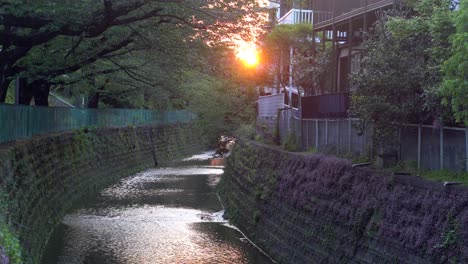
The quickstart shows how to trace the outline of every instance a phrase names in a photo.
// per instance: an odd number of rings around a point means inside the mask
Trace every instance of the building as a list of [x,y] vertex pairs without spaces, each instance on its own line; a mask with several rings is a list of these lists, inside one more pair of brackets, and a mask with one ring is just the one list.
[[[278,96],[260,97],[259,102],[259,109],[286,108],[292,108],[286,119],[294,117],[302,119],[321,118],[347,118],[350,104],[350,94],[352,90],[348,74],[359,71],[363,52],[363,43],[371,26],[377,21],[380,14],[394,8],[398,0],[310,0],[300,5],[295,2],[280,1],[271,6],[277,9],[277,24],[291,24],[308,23],[313,24],[312,41],[315,50],[323,50],[331,45],[331,68],[329,72],[327,88],[317,87],[315,95],[309,96],[300,96],[292,78],[292,63],[288,63],[289,78],[286,89],[289,93],[284,96],[284,103],[279,105]],[[264,111],[256,120],[261,124],[268,124],[269,130],[274,130],[274,123],[278,115],[276,111],[269,110],[267,117]],[[271,94],[276,95],[275,89],[271,88]],[[292,58],[292,48],[288,58]]]
[[301,102],[302,106],[302,110],[301,114],[303,118],[334,118],[347,117],[347,111],[349,107],[350,99],[349,97],[352,90],[350,83],[349,74],[359,71],[361,59],[364,51],[362,44],[367,35],[369,28],[377,21],[380,14],[394,8],[397,0],[311,0],[311,6],[315,13],[322,14],[331,14],[331,16],[318,16],[314,21],[314,37],[321,40],[316,49],[325,49],[326,43],[329,42],[331,46],[331,69],[329,73],[330,86],[326,89],[315,89],[318,91],[327,91],[320,94],[302,98]]

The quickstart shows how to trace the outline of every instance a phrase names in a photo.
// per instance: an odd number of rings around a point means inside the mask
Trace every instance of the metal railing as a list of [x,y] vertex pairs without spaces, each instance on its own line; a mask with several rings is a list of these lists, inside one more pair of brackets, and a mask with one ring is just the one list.
[[302,118],[345,118],[349,115],[346,114],[350,104],[350,93],[336,93],[334,94],[330,94],[310,96],[301,98],[302,112]]
[[314,14],[312,10],[296,9],[291,9],[291,10],[278,20],[278,24],[297,24],[304,23],[313,24]]
[[155,125],[190,122],[195,119],[195,115],[191,112],[186,110],[170,111],[165,112],[140,109],[88,109],[70,108],[44,107],[17,105],[0,104],[0,143],[16,140],[17,139],[30,137],[34,135],[73,130],[85,128],[123,127],[128,126]]

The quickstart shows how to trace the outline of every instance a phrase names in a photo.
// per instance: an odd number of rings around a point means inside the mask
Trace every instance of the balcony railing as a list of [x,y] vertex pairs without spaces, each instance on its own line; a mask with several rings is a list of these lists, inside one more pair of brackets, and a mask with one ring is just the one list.
[[304,23],[313,24],[314,15],[312,10],[295,9],[291,9],[291,10],[278,20],[278,24],[297,24]]
[[305,97],[301,98],[301,102],[302,118],[306,119],[313,118],[346,118],[350,103],[350,97],[349,93],[337,93],[335,94],[330,94],[313,96]]

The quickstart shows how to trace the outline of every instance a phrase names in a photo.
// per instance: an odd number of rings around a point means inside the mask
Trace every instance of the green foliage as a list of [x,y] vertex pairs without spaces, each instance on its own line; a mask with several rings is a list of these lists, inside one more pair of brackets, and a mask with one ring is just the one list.
[[429,170],[427,171],[423,171],[419,174],[423,177],[432,180],[444,182],[460,182],[464,185],[468,186],[468,173],[466,172],[461,172],[446,170]]
[[286,151],[290,151],[293,152],[298,151],[298,146],[296,142],[296,138],[294,133],[289,133],[284,143],[283,142],[283,147]]
[[[372,126],[374,139],[381,141],[385,140],[392,135],[394,129],[400,124],[408,122],[420,122],[428,113],[424,109],[423,91],[420,84],[425,80],[424,75],[423,63],[415,63],[415,58],[420,61],[424,56],[422,48],[414,43],[418,36],[412,36],[414,22],[400,19],[394,19],[386,25],[380,25],[376,26],[377,35],[366,43],[369,52],[362,62],[362,71],[352,76],[353,85],[357,87],[352,96],[351,114],[360,118]],[[394,35],[392,29],[398,30]]]
[[417,175],[419,171],[417,167],[417,161],[415,160],[409,160],[407,161],[401,162],[396,165],[396,166],[389,168],[390,171],[397,172],[401,172],[410,173],[416,175]]
[[362,62],[361,71],[351,76],[352,84],[356,89],[352,94],[351,114],[361,119],[372,128],[373,137],[377,142],[384,142],[393,137],[393,133],[398,126],[405,123],[419,123],[436,121],[447,124],[452,122],[453,117],[448,108],[441,104],[442,99],[438,94],[438,90],[442,81],[442,62],[448,57],[450,44],[448,40],[454,28],[449,18],[454,14],[450,9],[449,1],[424,0],[414,2],[412,6],[416,15],[406,18],[407,12],[401,9],[397,16],[386,16],[375,25],[373,33],[365,44],[368,51]]
[[452,251],[456,251],[460,244],[462,239],[459,234],[460,230],[460,225],[457,219],[454,217],[452,212],[449,212],[447,218],[449,226],[441,235],[441,242],[433,247],[436,250],[442,250],[442,254],[438,256],[442,262],[447,263],[460,263],[455,256],[450,256]]
[[[331,64],[331,50],[327,44],[326,50],[314,50],[312,43],[312,25],[308,24],[295,24],[291,25],[277,25],[266,37],[262,48],[263,52],[264,64],[269,65],[264,69],[274,72],[282,87],[287,83],[289,71],[284,67],[288,67],[292,59],[293,67],[293,77],[295,84],[302,88],[307,95],[327,92],[329,83],[327,77]],[[293,48],[293,58],[290,57],[290,49]]]
[[255,29],[261,29],[259,19],[261,11],[256,1],[250,0],[216,2],[194,1],[185,3],[142,0],[134,1],[66,1],[46,0],[30,1],[26,4],[19,0],[2,2],[0,9],[0,102],[5,101],[5,93],[10,82],[17,76],[26,77],[28,89],[24,101],[28,104],[33,92],[40,90],[47,95],[49,88],[58,89],[70,85],[80,94],[88,95],[95,106],[97,101],[102,101],[103,106],[109,105],[120,107],[153,107],[160,109],[182,108],[187,105],[176,86],[180,87],[183,71],[194,68],[200,57],[206,56],[206,52],[200,52],[200,47],[220,45],[237,37],[248,39]]
[[468,185],[468,174],[467,172],[448,170],[418,170],[417,165],[417,161],[413,160],[409,160],[398,164],[388,170],[395,172],[400,172],[409,173],[414,175],[418,175],[426,179],[441,182],[459,182],[464,185]]
[[261,212],[257,210],[256,209],[253,213],[253,215],[252,219],[254,224],[257,224],[260,220],[261,216]]
[[[294,49],[292,61],[293,65],[293,78],[296,85],[303,89],[306,95],[319,94],[329,92],[330,82],[328,74],[331,66],[331,46],[327,44],[324,50],[314,50],[312,43],[312,25],[308,24],[293,24],[291,25],[277,25],[267,36],[263,48],[265,60],[270,69],[274,69],[279,75],[281,65],[289,67],[290,59],[290,48]],[[283,75],[278,77],[283,85],[287,82],[288,71],[283,69]],[[322,46],[318,42],[317,47]]]
[[307,152],[315,154],[319,153],[318,152],[318,150],[314,147],[310,147]]
[[277,49],[289,49],[290,46],[298,47],[303,46],[307,46],[308,42],[306,40],[311,36],[313,28],[311,24],[283,24],[277,26],[267,35],[266,40],[266,44]]
[[468,126],[468,44],[468,0],[462,0],[459,9],[455,11],[454,21],[456,24],[456,33],[451,36],[451,41],[452,45],[451,50],[451,56],[445,62],[443,66],[444,79],[440,93],[444,98],[443,103],[446,105],[450,105],[454,114],[456,121]]
[[254,137],[254,140],[259,142],[263,142],[264,140],[262,136],[258,134],[257,133]]
[[4,254],[9,259],[11,264],[18,264],[23,263],[22,258],[22,253],[21,255],[22,250],[18,239],[18,235],[11,231],[11,229],[7,223],[5,217],[6,212],[7,214],[8,208],[8,196],[5,192],[0,192],[0,260],[2,260]]
[[254,139],[256,135],[255,130],[255,128],[253,124],[241,124],[237,130],[235,131],[235,135],[241,138],[250,139]]
[[13,89],[9,89],[6,96],[5,103],[9,104],[13,104],[14,102],[14,94]]
[[[189,108],[193,110],[197,115],[197,122],[202,128],[204,133],[211,142],[215,142],[220,134],[232,134],[239,128],[243,129],[249,126],[243,124],[253,124],[254,112],[254,103],[245,91],[245,90],[220,78],[207,75],[203,75],[198,73],[187,73],[195,76],[189,80],[191,81],[183,84],[183,88],[187,91],[187,101],[189,104]],[[253,139],[253,135],[244,135],[249,137]]]

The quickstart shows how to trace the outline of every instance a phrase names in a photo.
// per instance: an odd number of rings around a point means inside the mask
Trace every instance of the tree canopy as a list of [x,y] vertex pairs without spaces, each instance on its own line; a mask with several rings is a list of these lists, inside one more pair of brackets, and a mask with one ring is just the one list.
[[[30,1],[26,0],[0,1],[0,102],[4,102],[9,84],[18,76],[26,80],[26,88],[21,96],[23,103],[28,103],[34,95],[37,104],[47,104],[43,99],[48,93],[51,85],[66,81],[61,77],[74,73],[91,76],[120,72],[131,76],[135,80],[137,71],[131,67],[139,67],[145,63],[135,64],[135,52],[145,53],[141,58],[151,58],[151,52],[157,50],[158,55],[165,53],[164,60],[178,61],[184,53],[170,55],[168,51],[177,47],[188,46],[192,49],[195,42],[214,45],[227,41],[233,36],[241,36],[246,38],[250,35],[244,32],[249,29],[249,23],[255,24],[258,5],[252,0],[230,1],[177,1],[137,0],[67,1],[45,0]],[[169,43],[175,41],[174,34],[180,34],[175,42]]]
[[459,8],[456,12],[454,19],[456,26],[456,33],[452,35],[450,40],[452,45],[451,50],[451,57],[443,64],[444,81],[440,93],[443,98],[443,103],[452,107],[456,121],[468,126],[468,43],[468,0],[462,0]]
[[[365,44],[367,51],[363,59],[360,72],[352,75],[352,84],[356,89],[352,94],[352,101],[351,114],[370,124],[374,131],[374,135],[377,140],[385,140],[397,126],[407,123],[444,125],[453,125],[460,122],[461,118],[453,119],[454,115],[447,106],[454,103],[466,100],[459,96],[451,97],[454,90],[446,89],[445,94],[449,99],[445,99],[446,105],[442,104],[441,89],[443,83],[450,84],[443,80],[449,75],[447,70],[443,71],[444,61],[454,54],[451,40],[455,30],[453,19],[455,14],[453,2],[448,0],[439,1],[431,0],[408,1],[406,7],[390,13],[382,13],[380,18]],[[445,68],[449,67],[447,62]],[[464,78],[466,84],[466,74]]]

